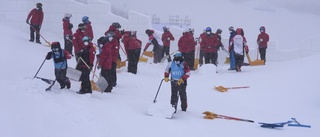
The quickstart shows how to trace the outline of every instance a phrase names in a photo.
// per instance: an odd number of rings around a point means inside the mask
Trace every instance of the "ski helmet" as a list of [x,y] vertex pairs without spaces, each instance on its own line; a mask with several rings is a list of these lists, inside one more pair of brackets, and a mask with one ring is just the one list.
[[36,7],[38,8],[42,8],[42,3],[36,3]]
[[87,23],[89,21],[89,17],[87,16],[83,16],[82,18],[82,22],[85,23]]
[[219,34],[223,33],[222,32],[222,30],[221,29],[217,29],[216,33]]
[[113,22],[112,25],[113,26],[116,28],[119,28],[117,29],[121,28],[121,26],[118,22]]
[[64,16],[64,18],[71,18],[72,16],[73,15],[69,13],[65,13]]
[[211,32],[212,31],[210,27],[208,27],[204,30],[206,30],[206,32]]
[[163,29],[163,31],[168,31],[169,29],[169,27],[168,26],[164,26]]
[[229,31],[233,31],[234,29],[233,25],[232,27],[231,25],[229,28]]
[[61,47],[59,42],[52,42],[51,47],[52,51],[57,51],[61,50]]

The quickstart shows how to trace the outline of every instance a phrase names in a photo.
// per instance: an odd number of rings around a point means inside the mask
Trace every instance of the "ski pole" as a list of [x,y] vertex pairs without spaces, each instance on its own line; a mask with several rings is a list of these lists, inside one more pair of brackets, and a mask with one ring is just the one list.
[[46,58],[45,58],[38,70],[33,78],[34,79],[37,75],[42,67],[46,60]]
[[156,99],[158,95],[160,88],[164,79],[162,79],[158,88],[155,98],[154,97],[153,103],[156,103]]

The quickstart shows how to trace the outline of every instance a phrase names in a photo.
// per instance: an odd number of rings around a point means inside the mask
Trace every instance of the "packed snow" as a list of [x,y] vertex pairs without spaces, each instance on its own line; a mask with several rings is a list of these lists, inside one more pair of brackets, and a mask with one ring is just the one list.
[[[17,29],[4,22],[0,22],[2,29],[0,36],[2,39],[0,61],[2,68],[0,72],[0,136],[7,137],[116,137],[210,137],[214,136],[231,137],[235,136],[244,137],[318,137],[320,124],[320,93],[317,89],[320,73],[317,69],[319,65],[317,61],[320,57],[318,52],[299,58],[299,53],[293,52],[298,57],[283,61],[273,60],[269,61],[263,66],[246,66],[242,68],[242,72],[228,71],[229,66],[221,61],[217,68],[211,64],[202,65],[198,70],[192,71],[187,85],[188,103],[188,109],[184,113],[180,107],[171,120],[158,116],[150,116],[146,114],[152,104],[159,86],[160,88],[157,103],[165,105],[170,104],[170,83],[164,82],[160,85],[167,62],[152,65],[150,57],[148,63],[140,62],[138,66],[138,71],[136,75],[127,72],[125,67],[118,70],[118,85],[109,93],[101,93],[95,91],[91,94],[83,95],[76,94],[80,86],[79,82],[72,81],[71,89],[61,89],[56,83],[49,92],[44,91],[49,85],[41,80],[34,77],[42,62],[44,63],[37,76],[54,80],[53,60],[45,61],[45,56],[50,50],[47,46],[29,42],[29,35],[28,30]],[[308,21],[295,23],[300,25],[285,32],[279,25],[279,21],[273,20],[264,20],[270,37],[282,43],[281,47],[286,50],[292,50],[290,39],[294,40],[302,35],[301,39],[308,39],[313,36],[317,35],[317,31],[307,29],[315,27],[309,24],[316,24]],[[253,44],[258,32],[258,27],[262,24],[247,23],[230,23],[230,18],[225,20],[221,17],[214,25],[225,28],[231,25],[247,28],[246,35]],[[270,12],[275,19],[289,19],[283,15],[288,13],[298,21],[305,20],[319,21],[320,17],[305,12],[295,12],[284,9]],[[253,0],[243,1],[239,3],[232,1],[218,3],[225,6],[232,3],[231,7],[238,5],[245,10],[240,10],[236,12],[254,17],[261,16],[254,13],[257,9],[251,8],[259,2]],[[281,122],[286,122],[292,118],[296,118],[301,124],[311,125],[311,128],[295,127],[286,126],[274,129],[262,128],[258,122],[276,123]],[[209,120],[204,118],[203,111],[211,111],[217,114],[252,120],[254,123],[222,119]],[[219,92],[213,87],[221,85],[225,87],[250,86],[250,88],[236,89],[229,89],[226,93]],[[63,44],[62,36],[47,32],[42,32],[51,42],[56,40]],[[193,26],[200,34],[206,23],[197,23],[193,20]],[[69,66],[73,67],[77,64],[73,57],[68,62]],[[199,10],[190,10],[195,13],[201,12],[200,7],[194,7]],[[228,37],[227,29],[223,30],[224,38]],[[299,45],[300,41],[292,46],[295,50]],[[225,13],[232,15],[227,7]],[[127,1],[126,5],[130,8],[131,2]],[[27,13],[20,16],[25,20]],[[42,1],[47,8],[51,5],[45,5],[46,1]],[[298,31],[307,32],[300,35]],[[293,35],[282,35],[287,32]],[[172,1],[165,0],[162,2],[167,3]],[[147,39],[141,39],[145,44]],[[268,30],[268,25],[273,28]],[[214,5],[214,2],[206,5]],[[26,23],[21,21],[21,25]],[[302,30],[306,26],[307,30]],[[99,69],[95,74],[99,74]],[[297,32],[299,36],[294,35]]]

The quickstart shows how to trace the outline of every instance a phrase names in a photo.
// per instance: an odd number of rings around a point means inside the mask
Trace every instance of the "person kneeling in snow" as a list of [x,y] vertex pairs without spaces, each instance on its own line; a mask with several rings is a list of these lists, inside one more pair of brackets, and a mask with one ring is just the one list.
[[66,89],[70,89],[71,85],[70,81],[68,77],[66,77],[67,65],[67,59],[69,59],[71,58],[71,54],[67,51],[63,49],[62,50],[59,42],[53,42],[51,45],[51,47],[52,51],[48,52],[46,56],[46,59],[49,60],[52,58],[53,58],[55,70],[55,76],[57,81],[60,85],[61,89],[62,89],[66,87],[68,88]]
[[184,59],[181,52],[176,52],[178,53],[175,53],[173,61],[169,63],[165,70],[164,76],[166,77],[164,78],[165,82],[168,82],[169,80],[169,76],[171,73],[171,102],[172,106],[176,109],[177,108],[178,98],[178,91],[179,93],[179,94],[181,102],[181,107],[182,111],[186,111],[187,107],[187,92],[186,94],[187,79],[189,78],[190,74],[190,68],[184,60]]

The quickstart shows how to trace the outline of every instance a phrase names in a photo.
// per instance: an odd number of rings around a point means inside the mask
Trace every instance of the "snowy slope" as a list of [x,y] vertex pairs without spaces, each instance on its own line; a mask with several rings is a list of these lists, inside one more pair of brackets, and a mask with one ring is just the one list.
[[[0,23],[3,32],[0,36],[4,40],[1,46],[0,63],[2,68],[0,72],[0,136],[9,137],[89,137],[121,137],[128,136],[139,137],[150,136],[154,137],[175,136],[191,137],[198,136],[208,137],[215,136],[232,137],[230,136],[252,137],[256,136],[263,137],[302,137],[319,137],[320,94],[316,87],[319,81],[320,72],[315,70],[319,65],[314,60],[320,58],[320,54],[284,62],[272,61],[265,66],[243,67],[241,74],[227,70],[229,66],[221,64],[218,69],[220,73],[215,73],[216,68],[212,65],[204,65],[198,70],[192,72],[187,86],[188,98],[188,112],[183,112],[179,109],[176,115],[171,120],[145,115],[151,105],[163,75],[167,63],[159,64],[139,63],[137,75],[127,73],[125,67],[118,71],[118,85],[114,88],[112,93],[106,94],[95,92],[91,95],[79,95],[75,93],[79,89],[80,83],[72,81],[72,86],[70,90],[60,90],[58,85],[54,85],[51,92],[44,91],[49,85],[38,79],[33,79],[33,77],[44,60],[45,55],[49,51],[48,47],[28,42],[28,32],[10,27],[3,23]],[[219,119],[211,120],[204,120],[202,112],[207,110],[226,115],[253,120],[257,122],[284,122],[295,116],[302,124],[309,124],[313,128],[285,127],[281,129],[265,129],[258,126],[260,124]],[[163,83],[156,103],[169,104],[170,92],[170,83]],[[38,75],[45,78],[54,79],[53,72],[53,63],[52,60],[45,62]],[[226,87],[239,86],[251,86],[247,89],[236,89],[223,93],[218,92],[212,87],[221,85]],[[48,33],[50,39],[60,40],[61,36]],[[68,62],[70,66],[75,66],[75,59],[73,58]]]

